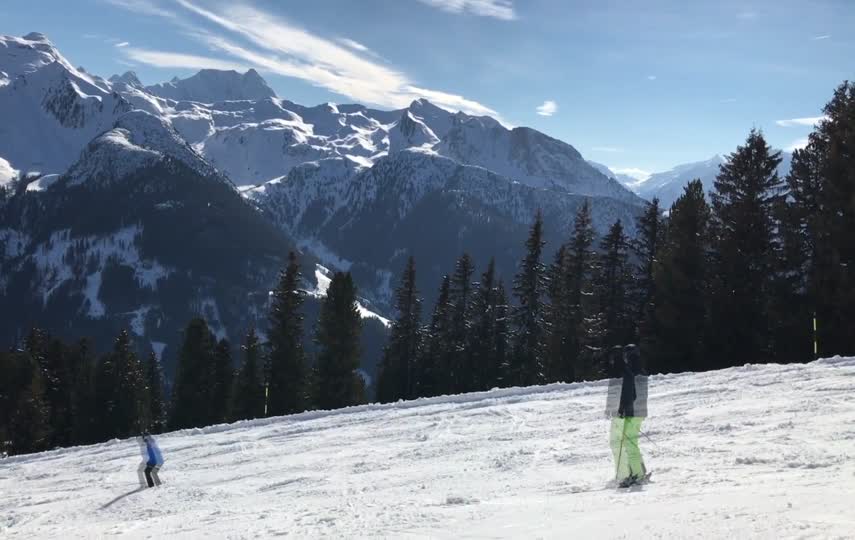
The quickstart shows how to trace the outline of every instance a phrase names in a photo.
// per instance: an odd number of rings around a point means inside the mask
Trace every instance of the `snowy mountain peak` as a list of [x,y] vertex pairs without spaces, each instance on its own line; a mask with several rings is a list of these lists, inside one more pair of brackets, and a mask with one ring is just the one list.
[[94,181],[102,183],[121,179],[141,168],[167,157],[177,159],[204,176],[208,176],[216,173],[215,169],[211,166],[181,138],[179,134],[163,119],[140,110],[135,110],[127,113],[118,119],[112,129],[95,138],[86,148],[80,158],[69,170],[67,177],[67,185],[77,185]]
[[121,75],[113,75],[108,79],[110,83],[115,84],[124,84],[136,88],[143,88],[143,85],[134,71],[127,71]]
[[277,97],[266,81],[252,68],[243,74],[233,70],[203,69],[191,77],[184,79],[173,78],[170,82],[145,87],[148,92],[160,97],[177,101],[193,101],[203,103],[213,103],[225,101],[261,100],[267,98]]
[[35,72],[47,65],[58,62],[70,71],[77,71],[58,51],[50,41],[43,34],[34,32],[22,37],[0,35],[0,67],[5,72],[8,79],[13,80],[22,75]]
[[408,148],[415,147],[430,148],[437,144],[440,140],[422,120],[414,115],[409,109],[405,109],[400,119],[390,133],[390,152],[397,152]]
[[22,38],[28,41],[38,41],[42,42],[51,43],[45,34],[38,32],[31,32],[26,35]]

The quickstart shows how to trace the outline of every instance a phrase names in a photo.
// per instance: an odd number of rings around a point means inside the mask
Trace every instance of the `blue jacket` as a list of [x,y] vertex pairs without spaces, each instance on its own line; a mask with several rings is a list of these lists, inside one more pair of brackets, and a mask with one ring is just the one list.
[[152,438],[148,437],[145,440],[146,444],[147,460],[147,464],[150,466],[158,465],[158,466],[162,465],[164,461],[160,450],[155,441]]

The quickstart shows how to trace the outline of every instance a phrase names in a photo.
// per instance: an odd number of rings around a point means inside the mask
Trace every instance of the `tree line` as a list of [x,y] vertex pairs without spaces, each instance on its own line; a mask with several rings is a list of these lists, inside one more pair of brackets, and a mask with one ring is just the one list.
[[794,152],[789,175],[779,178],[780,152],[773,152],[760,131],[754,130],[721,167],[708,199],[700,180],[691,181],[666,213],[655,198],[636,222],[637,238],[629,240],[618,220],[595,247],[589,205],[582,205],[566,241],[545,261],[542,219],[536,215],[512,289],[512,303],[491,261],[477,282],[471,257],[462,254],[450,275],[443,278],[429,324],[421,325],[421,305],[415,283],[415,261],[409,260],[396,293],[397,316],[381,364],[376,398],[386,401],[519,385],[592,379],[607,375],[604,350],[637,342],[650,373],[701,371],[751,363],[806,361],[817,356],[855,355],[855,85],[845,82],[836,89],[806,147]]
[[[217,339],[203,318],[194,318],[185,328],[169,399],[165,397],[164,377],[154,352],[142,361],[137,355],[126,330],[115,339],[112,351],[96,359],[86,339],[70,346],[38,329],[31,330],[20,349],[0,354],[0,448],[0,454],[14,454],[135,436],[146,430],[152,433],[300,412],[314,408],[331,409],[362,403],[366,400],[364,380],[359,372],[361,318],[356,305],[356,288],[349,273],[336,273],[331,279],[314,337],[319,348],[313,365],[309,365],[303,347],[302,281],[296,255],[292,252],[271,298],[266,344],[262,342],[255,328],[248,329],[237,354],[226,339]],[[241,360],[235,370],[235,355]]]
[[[757,129],[726,159],[707,198],[700,180],[691,181],[666,213],[654,199],[637,220],[635,240],[628,239],[620,220],[597,243],[587,202],[580,207],[566,240],[547,261],[541,215],[535,216],[523,257],[508,291],[492,260],[477,278],[474,260],[465,253],[442,280],[434,309],[426,315],[416,285],[416,262],[409,258],[395,294],[396,315],[378,370],[375,399],[384,402],[510,386],[593,379],[606,375],[604,350],[637,342],[649,372],[700,371],[750,363],[805,361],[815,356],[855,355],[855,91],[849,82],[838,87],[805,148],[794,151],[790,173],[781,179],[776,171],[781,159]],[[95,359],[87,340],[70,345],[34,329],[19,349],[0,354],[0,452],[12,454],[131,436],[145,429],[153,432],[358,404],[367,400],[365,384],[358,373],[361,320],[356,305],[356,288],[348,272],[333,275],[313,337],[320,350],[311,363],[303,349],[302,278],[293,252],[272,295],[265,343],[249,328],[236,355],[227,340],[217,340],[203,319],[193,319],[186,327],[169,400],[156,357],[137,358],[127,331],[119,334],[110,353]]]

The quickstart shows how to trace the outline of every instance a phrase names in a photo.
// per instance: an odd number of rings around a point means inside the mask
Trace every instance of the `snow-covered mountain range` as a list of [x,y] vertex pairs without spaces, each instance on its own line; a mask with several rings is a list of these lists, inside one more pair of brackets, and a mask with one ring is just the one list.
[[[257,72],[204,70],[186,79],[145,86],[132,71],[106,79],[74,67],[43,34],[33,33],[23,37],[0,36],[0,187],[0,298],[28,314],[29,320],[9,318],[0,339],[16,339],[27,325],[47,319],[70,321],[79,334],[99,326],[105,335],[130,322],[147,341],[159,342],[194,312],[205,314],[221,334],[234,339],[256,317],[263,317],[263,302],[289,245],[303,249],[308,291],[318,288],[316,264],[353,271],[367,308],[389,314],[390,294],[407,254],[417,256],[421,289],[430,295],[461,252],[470,251],[480,265],[493,255],[505,280],[511,278],[534,213],[543,210],[551,249],[569,236],[573,215],[585,200],[591,203],[595,227],[601,232],[619,218],[631,233],[644,200],[589,164],[573,146],[526,127],[508,128],[492,118],[449,112],[421,98],[403,110],[383,111],[356,104],[303,106],[278,97]],[[131,302],[118,299],[116,281],[135,284]],[[260,300],[246,305],[234,301],[242,295]],[[183,233],[168,236],[164,223]],[[185,305],[176,308],[175,290]]]
[[[645,200],[651,200],[658,197],[662,209],[668,209],[684,191],[684,187],[691,181],[695,179],[700,179],[707,194],[714,189],[714,181],[719,171],[720,166],[726,162],[726,158],[720,155],[716,155],[707,160],[678,165],[669,170],[652,174],[646,178],[639,179],[615,173],[606,166],[592,163],[603,173],[620,182]],[[782,179],[789,173],[792,156],[791,152],[781,151],[782,160],[778,167],[778,174]]]

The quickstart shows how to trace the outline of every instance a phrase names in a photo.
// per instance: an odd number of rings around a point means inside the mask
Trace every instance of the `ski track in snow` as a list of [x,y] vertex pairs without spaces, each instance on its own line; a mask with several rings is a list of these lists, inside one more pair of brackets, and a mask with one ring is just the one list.
[[0,460],[0,536],[7,538],[90,538],[116,535],[134,538],[252,538],[282,535],[297,538],[852,538],[855,533],[853,476],[855,472],[855,359],[834,358],[805,365],[752,365],[715,372],[650,377],[650,418],[644,422],[641,443],[647,464],[654,472],[653,483],[623,491],[607,486],[613,471],[603,413],[607,384],[603,382],[510,389],[245,422],[165,434],[158,438],[166,460],[161,488],[136,492],[139,448],[133,439]]

